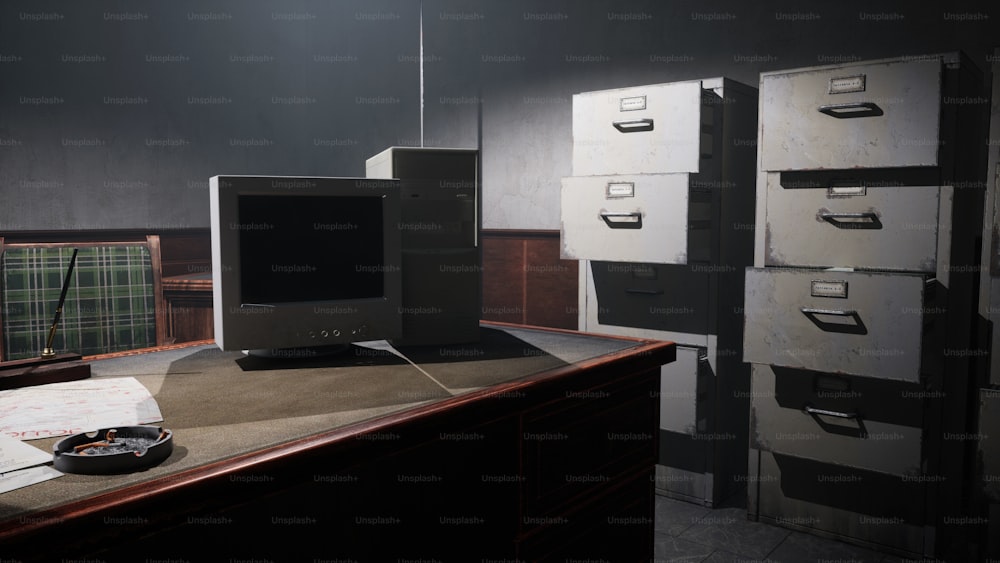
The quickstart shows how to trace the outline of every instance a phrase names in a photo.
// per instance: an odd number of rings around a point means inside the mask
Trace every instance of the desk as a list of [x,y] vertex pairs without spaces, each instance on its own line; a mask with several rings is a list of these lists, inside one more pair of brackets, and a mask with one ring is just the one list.
[[[567,558],[648,561],[653,557],[653,470],[656,457],[657,395],[660,366],[675,359],[671,343],[484,322],[479,344],[402,349],[412,363],[376,350],[357,348],[331,359],[306,359],[284,365],[201,346],[93,362],[94,377],[135,376],[154,394],[175,441],[174,454],[162,464],[140,473],[116,476],[69,475],[0,495],[0,545],[5,557],[25,561],[88,557],[105,561],[204,560],[480,561],[484,560],[561,561]],[[199,545],[219,552],[210,557]]]

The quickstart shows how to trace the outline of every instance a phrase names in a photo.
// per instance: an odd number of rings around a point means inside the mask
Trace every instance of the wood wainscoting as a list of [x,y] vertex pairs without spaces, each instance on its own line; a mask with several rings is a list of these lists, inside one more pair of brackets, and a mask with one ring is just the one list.
[[[481,234],[483,277],[482,300],[482,320],[576,330],[578,319],[578,261],[559,258],[560,242],[558,230],[513,230],[485,229]],[[210,233],[208,229],[185,229],[152,233],[159,236],[161,251],[161,277],[163,284],[163,321],[164,344],[212,339],[213,335],[211,292],[211,256]],[[128,230],[5,233],[8,242],[36,241],[69,242],[100,240],[126,240],[151,233]]]
[[560,232],[556,230],[500,230],[488,229],[482,231],[483,295],[482,320],[496,321],[576,330],[578,326],[578,260],[560,260]]

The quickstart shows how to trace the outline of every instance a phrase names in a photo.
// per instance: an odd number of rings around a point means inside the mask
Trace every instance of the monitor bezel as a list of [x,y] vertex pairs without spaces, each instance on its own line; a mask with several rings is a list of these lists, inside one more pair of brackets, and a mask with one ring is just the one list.
[[[400,338],[403,334],[400,313],[402,306],[400,210],[399,180],[344,177],[267,176],[218,175],[209,180],[211,225],[214,327],[216,344],[223,350],[273,350],[300,349],[342,345],[360,341]],[[382,201],[383,265],[383,296],[352,299],[333,299],[302,301],[246,306],[241,301],[241,283],[239,198],[244,195],[350,197],[377,197]]]

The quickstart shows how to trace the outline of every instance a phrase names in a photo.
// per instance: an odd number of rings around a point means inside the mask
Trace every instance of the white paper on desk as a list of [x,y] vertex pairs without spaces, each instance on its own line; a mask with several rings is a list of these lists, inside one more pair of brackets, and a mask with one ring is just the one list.
[[0,435],[0,474],[44,464],[53,461],[53,454],[14,438],[4,435]]
[[38,466],[25,469],[0,474],[0,493],[4,493],[13,490],[62,476],[64,474],[53,468],[48,466]]
[[0,391],[0,434],[21,440],[29,440],[67,435],[110,427],[146,424],[163,420],[155,400],[147,389],[134,377],[89,379],[33,386],[10,390]]

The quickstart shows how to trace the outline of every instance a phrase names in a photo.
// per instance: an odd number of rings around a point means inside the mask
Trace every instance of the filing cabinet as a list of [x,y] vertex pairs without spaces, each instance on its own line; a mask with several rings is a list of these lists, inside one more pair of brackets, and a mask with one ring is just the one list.
[[765,227],[756,233],[754,265],[745,270],[744,360],[752,365],[748,505],[749,517],[906,555],[951,557],[968,546],[948,517],[962,513],[963,452],[947,435],[967,427],[975,308],[979,234],[983,192],[976,178],[978,122],[975,112],[949,100],[978,95],[978,71],[957,52],[761,73],[756,217]]
[[746,487],[746,473],[749,367],[741,362],[743,273],[753,258],[757,90],[724,77],[581,93],[573,97],[573,140],[572,175],[561,180],[561,256],[581,260],[579,328],[585,331],[671,340],[678,344],[677,361],[661,368],[659,457],[656,468],[657,493],[712,507]]
[[994,51],[992,69],[992,94],[991,98],[986,175],[987,188],[983,230],[983,244],[979,311],[983,322],[980,328],[984,355],[980,357],[978,380],[979,406],[978,429],[975,435],[977,468],[975,492],[976,504],[975,517],[986,521],[981,527],[980,541],[989,560],[1000,560],[1000,207],[998,203],[1000,192],[1000,47]]

